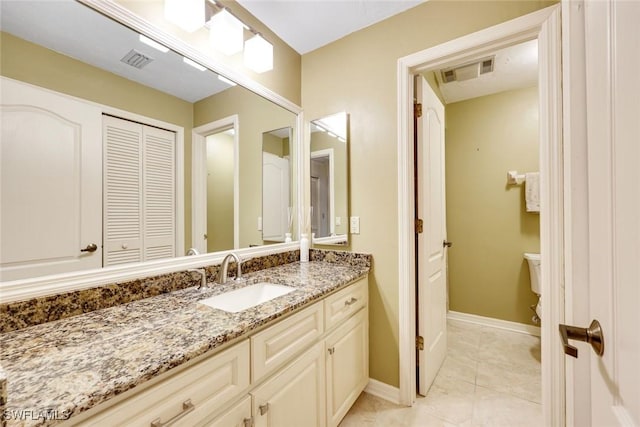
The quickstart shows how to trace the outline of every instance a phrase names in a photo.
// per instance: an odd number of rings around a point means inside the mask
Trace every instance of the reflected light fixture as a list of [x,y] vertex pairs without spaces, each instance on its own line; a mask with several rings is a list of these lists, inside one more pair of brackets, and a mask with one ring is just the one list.
[[231,86],[236,86],[237,84],[231,80],[221,75],[218,75],[218,79],[223,82]]
[[190,59],[189,58],[183,57],[183,62],[201,71],[206,71],[207,69],[207,68],[201,65]]
[[167,47],[145,36],[141,34],[139,36],[139,41],[151,47],[164,53],[166,53],[170,50]]
[[228,11],[223,9],[209,20],[209,36],[212,47],[228,56],[238,53],[243,50],[244,36],[244,32],[245,25]]
[[244,49],[244,63],[246,67],[258,73],[262,73],[273,69],[273,46],[259,34],[257,34],[245,42]]
[[164,13],[165,19],[173,23],[185,31],[190,33],[195,31],[204,26],[205,22],[205,7],[202,0],[164,0]]

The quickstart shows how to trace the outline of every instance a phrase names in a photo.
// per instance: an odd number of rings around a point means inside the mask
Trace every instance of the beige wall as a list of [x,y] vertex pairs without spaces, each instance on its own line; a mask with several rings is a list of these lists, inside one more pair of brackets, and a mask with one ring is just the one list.
[[[204,28],[192,33],[185,32],[173,24],[164,20],[163,0],[117,0],[115,1],[143,18],[159,28],[181,39],[212,58],[259,83],[294,103],[300,106],[301,82],[301,58],[299,54],[285,43],[264,25],[233,0],[217,0],[226,6],[246,24],[258,30],[274,47],[274,70],[262,73],[256,73],[244,67],[242,52],[229,57],[216,51],[210,45],[208,38],[208,31]],[[249,38],[249,33],[245,31],[245,38]]]
[[1,61],[0,74],[4,76],[94,102],[124,110],[184,127],[184,149],[185,166],[184,171],[185,193],[185,247],[191,247],[191,131],[193,120],[193,104],[162,92],[121,77],[3,32],[0,38],[0,57]]
[[[286,127],[295,127],[296,116],[292,113],[241,87],[236,86],[200,101],[194,103],[194,128],[235,114],[238,114],[238,124],[240,167],[239,175],[240,187],[240,247],[263,244],[262,237],[262,232],[257,229],[258,219],[262,214],[262,149],[263,133]],[[292,182],[292,194],[296,195],[295,182]],[[295,169],[292,176],[296,176]]]
[[227,250],[234,247],[234,137],[225,133],[219,133],[206,137],[207,153],[207,252],[213,252]]
[[320,117],[339,111],[350,113],[350,215],[360,216],[361,234],[350,236],[350,247],[355,251],[372,253],[374,260],[370,280],[370,377],[393,386],[399,386],[398,308],[397,125],[397,86],[396,71],[398,58],[499,23],[552,4],[543,1],[446,1],[431,0],[408,11],[352,34],[331,44],[302,56],[302,104],[306,117]]
[[522,173],[539,170],[538,105],[537,87],[524,89],[515,90],[446,105],[446,191],[448,240],[455,243],[450,250],[448,267],[451,310],[522,323],[531,324],[532,311],[528,308],[538,300],[530,289],[529,271],[523,252],[539,252],[540,242],[539,214],[525,212],[524,185],[506,185],[506,171],[517,170]]

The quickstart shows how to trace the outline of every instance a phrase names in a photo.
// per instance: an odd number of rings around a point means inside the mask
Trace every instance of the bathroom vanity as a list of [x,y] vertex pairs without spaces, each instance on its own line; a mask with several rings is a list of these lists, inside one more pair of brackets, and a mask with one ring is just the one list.
[[[0,335],[0,363],[7,374],[7,400],[5,414],[20,410],[47,411],[58,419],[6,419],[7,425],[126,425],[130,426],[203,425],[224,426],[337,425],[368,382],[368,266],[315,261],[307,263],[295,262],[247,274],[245,281],[216,285],[204,290],[191,287],[89,313],[10,332]],[[294,291],[243,311],[230,313],[204,305],[201,300],[250,285],[256,282],[275,283],[293,287]]]

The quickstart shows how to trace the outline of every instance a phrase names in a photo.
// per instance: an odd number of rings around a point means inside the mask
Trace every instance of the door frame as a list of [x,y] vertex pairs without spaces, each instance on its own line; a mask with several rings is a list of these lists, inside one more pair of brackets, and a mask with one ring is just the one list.
[[234,154],[234,249],[239,249],[239,202],[240,198],[239,171],[239,118],[236,114],[197,127],[192,130],[192,246],[203,254],[207,252],[207,243],[202,237],[207,231],[207,149],[206,138],[210,135],[233,128],[234,132],[233,150]]
[[329,181],[328,185],[329,195],[329,235],[331,236],[335,235],[335,206],[334,202],[335,188],[334,155],[334,150],[335,149],[331,148],[311,151],[310,156],[311,161],[316,158],[328,157],[329,161]]
[[562,130],[562,114],[560,5],[555,5],[509,21],[401,58],[397,62],[398,126],[398,207],[399,227],[398,231],[399,299],[399,342],[400,370],[399,399],[401,404],[412,405],[416,395],[415,319],[416,313],[415,277],[413,151],[413,76],[419,72],[462,60],[471,56],[479,56],[506,46],[538,38],[539,52],[539,70],[541,210],[542,293],[547,296],[543,306],[542,339],[542,394],[543,416],[546,425],[565,425],[565,360],[557,337],[556,325],[564,321],[564,264],[565,260],[564,233],[564,210],[565,195],[564,180]]

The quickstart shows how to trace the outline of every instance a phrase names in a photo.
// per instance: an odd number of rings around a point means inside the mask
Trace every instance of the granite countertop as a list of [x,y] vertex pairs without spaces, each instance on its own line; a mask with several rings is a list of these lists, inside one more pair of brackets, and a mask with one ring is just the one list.
[[[326,262],[295,262],[247,274],[244,282],[216,285],[203,291],[192,287],[69,318],[34,326],[0,335],[0,364],[7,377],[6,425],[53,425],[61,421],[44,418],[65,418],[87,410],[168,370],[216,348],[233,339],[248,335],[257,328],[292,311],[316,300],[367,274],[368,267],[343,265]],[[285,284],[298,289],[283,296],[239,313],[229,313],[196,303],[202,299],[251,284],[259,281]],[[30,411],[17,420],[12,411]]]

